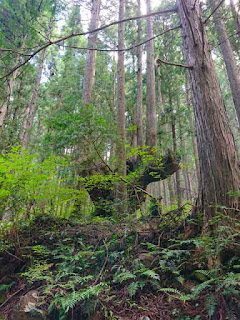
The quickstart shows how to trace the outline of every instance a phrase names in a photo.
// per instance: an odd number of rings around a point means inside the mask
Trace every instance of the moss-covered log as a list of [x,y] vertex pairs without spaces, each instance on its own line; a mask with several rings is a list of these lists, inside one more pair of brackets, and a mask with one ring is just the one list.
[[159,157],[153,157],[147,164],[143,164],[143,159],[139,158],[135,161],[127,161],[128,174],[133,173],[132,178],[126,181],[117,178],[114,173],[106,165],[96,166],[94,168],[90,168],[88,172],[90,179],[92,175],[102,175],[106,178],[94,181],[90,185],[87,177],[87,181],[86,186],[96,209],[96,215],[107,216],[111,214],[113,209],[117,202],[117,196],[115,193],[115,186],[117,182],[126,183],[128,184],[128,198],[130,202],[131,211],[134,212],[141,204],[145,200],[147,187],[150,183],[166,179],[169,176],[175,173],[180,168],[179,161],[170,153],[160,159]]

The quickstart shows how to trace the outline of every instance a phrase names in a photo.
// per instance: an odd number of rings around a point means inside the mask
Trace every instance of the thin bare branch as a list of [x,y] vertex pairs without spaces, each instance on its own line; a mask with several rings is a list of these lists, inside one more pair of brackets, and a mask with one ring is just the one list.
[[157,58],[156,62],[157,64],[161,63],[173,66],[181,67],[184,68],[193,69],[193,66],[186,65],[179,63],[170,62],[163,60],[159,58]]
[[207,22],[211,17],[218,9],[224,2],[226,0],[221,0],[219,4],[217,6],[211,13],[204,21],[203,23],[206,24]]
[[115,21],[109,24],[104,25],[96,29],[90,31],[78,33],[73,33],[67,36],[58,39],[53,41],[49,40],[50,41],[46,43],[40,47],[29,56],[26,60],[12,68],[8,73],[1,77],[0,76],[0,80],[1,80],[9,76],[15,71],[19,68],[23,66],[27,63],[40,52],[46,48],[47,48],[52,45],[56,45],[64,41],[77,36],[87,35],[91,33],[98,32],[105,29],[123,22],[132,21],[145,18],[151,16],[159,15],[163,15],[175,13],[177,12],[176,8],[173,8],[173,9],[157,11],[150,14],[148,14],[140,16],[127,18],[119,21]]
[[92,50],[108,52],[114,52],[129,51],[134,49],[145,44],[150,41],[155,39],[162,35],[163,35],[168,32],[180,28],[180,25],[179,25],[172,28],[165,30],[165,31],[158,34],[142,42],[130,47],[122,49],[111,49],[93,48],[79,47],[75,46],[59,45],[60,46],[64,48],[69,48],[83,50]]
[[236,35],[238,35],[239,32],[237,31],[235,32],[234,33],[230,35],[222,41],[215,45],[211,47],[211,51],[215,49],[216,48],[229,39]]
[[27,56],[28,57],[32,55],[30,54],[26,54],[16,50],[8,48],[0,48],[0,52],[6,52],[15,53],[22,56]]

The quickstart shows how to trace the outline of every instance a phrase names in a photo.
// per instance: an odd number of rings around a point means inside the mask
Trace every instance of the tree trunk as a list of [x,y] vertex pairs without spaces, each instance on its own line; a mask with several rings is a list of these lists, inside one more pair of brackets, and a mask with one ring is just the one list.
[[[131,140],[130,138],[131,143],[131,147],[136,150],[138,146],[138,139],[137,130],[133,130],[131,133]],[[134,105],[132,115],[132,124],[136,129],[137,125],[137,114],[136,105]],[[137,161],[137,154],[134,154],[134,156],[132,158],[133,161]]]
[[[149,40],[146,46],[147,48],[147,82],[146,105],[146,144],[151,149],[157,146],[157,124],[156,109],[155,76],[154,53],[154,44],[153,40]],[[153,38],[152,21],[152,17],[148,17],[146,20],[146,35],[147,39]],[[146,0],[147,14],[151,14],[151,7],[150,0]]]
[[[161,89],[161,80],[160,65],[158,64],[156,65],[157,69],[158,79],[157,78],[158,94],[157,105],[159,117],[158,116],[159,121],[161,120],[160,116],[161,112],[165,113],[164,102],[163,97]],[[166,180],[164,180],[159,183],[162,183],[163,199],[164,204],[167,206],[169,205],[167,190],[167,185]],[[167,127],[166,124],[163,124],[162,127],[162,131],[165,132],[167,131]],[[162,145],[161,139],[160,141],[160,145]],[[161,150],[163,154],[163,152],[165,150]]]
[[236,25],[236,29],[238,33],[239,37],[240,35],[240,20],[239,15],[237,11],[233,0],[230,0],[230,4],[233,17]]
[[[176,128],[176,123],[175,116],[173,113],[173,106],[171,94],[169,94],[169,105],[171,109],[171,130],[172,134],[173,150],[174,155],[176,156],[177,152],[177,147]],[[181,197],[181,193],[180,178],[180,172],[179,170],[175,172],[176,180],[176,190],[177,204],[180,209],[182,201]]]
[[46,56],[46,48],[42,51],[41,55],[37,70],[37,73],[35,85],[30,101],[25,112],[22,131],[20,135],[20,139],[23,146],[25,148],[28,146],[30,138],[30,132],[32,128],[34,119],[36,113],[37,107],[37,103],[39,91],[42,75],[45,60]]
[[[185,58],[188,65],[192,66],[189,72],[194,108],[200,166],[200,191],[199,196],[200,210],[204,215],[205,222],[204,227],[207,228],[208,223],[216,213],[216,206],[224,206],[228,208],[233,208],[238,207],[238,199],[235,197],[229,197],[228,192],[238,190],[240,183],[240,171],[236,148],[233,136],[229,126],[226,112],[221,92],[207,40],[200,14],[199,0],[178,0],[178,11],[182,28],[182,34]],[[234,214],[234,209],[230,211]]]
[[[14,71],[13,74],[8,83],[8,86],[6,91],[7,93],[6,99],[5,100],[0,107],[0,129],[2,128],[7,115],[8,108],[9,102],[13,93],[13,92],[15,81],[20,71],[18,69]],[[16,64],[18,64],[20,59],[19,57]]]
[[[138,57],[137,64],[137,69],[138,67],[137,76],[137,144],[142,150],[143,146],[143,133],[142,112],[142,46],[137,47],[137,59]],[[137,19],[138,33],[138,42],[140,43],[142,40],[142,23],[141,19]],[[141,16],[141,0],[138,0],[138,15]]]
[[196,130],[193,121],[192,111],[192,107],[189,95],[189,92],[190,88],[188,87],[188,83],[186,80],[186,103],[188,108],[189,116],[189,123],[191,132],[191,136],[193,152],[195,165],[196,173],[197,186],[199,186],[200,180],[200,173],[199,158],[197,146],[196,135]]
[[180,118],[179,125],[180,144],[182,155],[182,160],[185,167],[182,171],[184,181],[186,198],[187,200],[191,200],[192,198],[192,189],[190,177],[189,172],[189,170],[187,166],[188,158],[187,160],[186,149],[183,133],[182,124],[182,122]]
[[[84,107],[91,102],[91,98],[94,84],[95,80],[96,58],[96,50],[88,50],[87,53],[85,69],[84,76],[82,99],[83,107]],[[92,0],[92,4],[91,17],[89,29],[90,31],[98,28],[99,24],[99,20],[100,6],[101,0]],[[96,48],[97,34],[97,32],[89,34],[88,41],[88,48]]]
[[163,200],[165,205],[168,206],[169,204],[167,191],[166,184],[166,180],[162,181],[163,186],[162,190],[163,188]]
[[169,193],[170,205],[173,205],[174,201],[174,191],[172,177],[169,177],[168,180],[168,187]]
[[[214,13],[213,17],[216,30],[221,50],[225,64],[229,81],[233,99],[233,102],[235,107],[238,120],[238,124],[240,125],[240,75],[236,61],[234,57],[232,49],[226,30],[224,23],[219,12],[220,9]],[[210,4],[212,12],[216,6],[216,0],[210,0]]]
[[[125,144],[126,140],[125,119],[126,106],[125,97],[125,81],[124,58],[124,51],[118,51],[117,79],[117,102],[118,108],[117,113],[118,131],[119,129],[120,140],[119,145],[117,149],[118,161],[119,159],[118,171],[121,176],[124,177],[126,176],[126,155]],[[124,23],[120,23],[118,26],[118,49],[124,49]],[[124,183],[120,183],[118,187],[118,193],[117,197],[121,199],[126,199],[126,186]],[[123,20],[125,17],[125,0],[119,0],[119,20]]]

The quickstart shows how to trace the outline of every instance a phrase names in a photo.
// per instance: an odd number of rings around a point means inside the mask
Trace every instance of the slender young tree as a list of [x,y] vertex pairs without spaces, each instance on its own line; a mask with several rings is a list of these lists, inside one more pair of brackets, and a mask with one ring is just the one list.
[[[142,95],[143,97],[142,89],[143,83],[142,85],[143,80],[142,69],[142,45],[137,48],[137,98],[137,144],[141,149],[143,146],[143,131],[142,110]],[[138,35],[137,37],[139,44],[142,40],[142,22],[140,18],[137,22],[138,30]],[[138,12],[139,17],[141,14],[141,0],[137,0]]]
[[[238,120],[238,124],[240,124],[240,75],[236,61],[234,57],[233,51],[228,37],[224,23],[221,17],[221,12],[220,7],[213,15],[214,22],[221,50],[225,64],[230,85],[233,100]],[[210,5],[213,12],[217,4],[215,0],[210,0]]]
[[[157,126],[156,107],[156,103],[155,80],[155,76],[154,53],[154,43],[152,39],[146,44],[147,50],[147,82],[146,105],[146,144],[151,149],[157,146]],[[152,16],[146,18],[146,38],[150,39],[153,37]],[[151,14],[151,4],[150,0],[146,0],[147,14]]]
[[232,13],[235,23],[237,32],[240,37],[240,19],[239,14],[236,9],[236,7],[233,0],[230,0],[230,4]]
[[[125,116],[126,109],[125,92],[125,81],[124,58],[124,51],[121,51],[124,47],[124,23],[120,23],[118,26],[118,48],[120,51],[118,51],[117,77],[117,116],[118,128],[120,137],[120,141],[117,150],[117,154],[119,162],[119,173],[122,177],[126,177],[126,154],[125,145],[126,141]],[[123,20],[125,17],[125,0],[119,0],[119,20]],[[122,199],[126,198],[126,186],[124,183],[120,183],[118,189],[118,197]]]
[[[14,71],[13,74],[9,80],[7,84],[6,92],[6,96],[4,100],[4,101],[0,107],[0,128],[2,128],[6,118],[9,104],[10,100],[12,96],[15,83],[20,70],[18,69]],[[19,61],[20,57],[16,60]]]
[[[85,69],[83,87],[82,102],[84,107],[85,106],[91,102],[91,100],[92,92],[95,80],[96,60],[96,50],[88,50],[87,53]],[[99,20],[100,8],[101,0],[92,0],[91,18],[89,27],[89,31],[97,29],[99,25]],[[97,36],[97,32],[93,32],[95,33],[90,33],[88,39],[88,48],[96,48]]]
[[[238,190],[240,182],[240,168],[234,138],[229,126],[226,112],[212,58],[210,52],[206,35],[200,13],[200,7],[199,0],[178,0],[177,3],[181,26],[185,60],[190,67],[189,74],[194,106],[195,120],[200,166],[200,186],[199,200],[201,212],[203,212],[205,220],[204,227],[207,228],[209,220],[216,214],[216,206],[224,206],[228,208],[235,208],[239,206],[239,200],[235,197],[230,197],[228,192]],[[234,210],[229,210],[230,213],[234,214]]]
[[[158,127],[162,126],[162,128],[161,128],[164,133],[166,133],[167,129],[166,123],[161,125],[161,119],[160,114],[165,112],[164,102],[161,87],[161,77],[160,64],[157,64],[157,59],[155,59],[155,64],[157,71],[157,90],[158,92],[157,101],[158,119]],[[163,191],[163,198],[165,205],[168,205],[167,191],[166,182],[165,180],[159,182],[159,190],[160,192]],[[163,152],[164,152],[164,150],[160,150]],[[160,143],[161,144],[162,144],[161,140]]]
[[[170,126],[172,134],[173,151],[175,155],[176,154],[178,150],[177,145],[176,128],[176,124],[175,113],[174,115],[172,96],[170,90],[169,91],[169,105],[171,112],[171,121]],[[182,199],[181,200],[181,195],[180,176],[180,172],[179,170],[175,172],[176,182],[176,195],[178,207],[181,207]]]
[[[40,59],[37,68],[37,72],[35,84],[32,95],[26,110],[24,118],[22,131],[20,135],[20,139],[22,143],[22,144],[25,148],[28,146],[30,138],[30,132],[33,126],[34,118],[36,114],[37,108],[37,104],[39,92],[42,76],[46,54],[47,49],[45,47],[41,53]],[[49,37],[51,32],[53,21],[51,18],[49,24],[48,28],[47,37]]]

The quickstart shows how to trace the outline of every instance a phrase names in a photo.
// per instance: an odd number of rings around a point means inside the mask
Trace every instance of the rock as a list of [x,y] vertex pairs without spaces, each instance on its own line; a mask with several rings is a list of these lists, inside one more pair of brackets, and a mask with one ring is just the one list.
[[150,267],[152,264],[154,260],[154,256],[151,253],[147,252],[142,252],[138,255],[138,259],[142,261],[142,262],[145,266]]
[[20,298],[19,302],[16,306],[11,314],[10,319],[13,320],[45,320],[46,316],[42,310],[40,310],[37,306],[38,301],[39,303],[39,298],[38,291],[36,290],[32,290],[30,291]]
[[101,318],[100,314],[101,313],[97,312],[88,319],[90,320],[100,320]]
[[8,207],[4,213],[3,212],[2,220],[5,221],[11,220],[12,216],[13,218],[13,213]]

